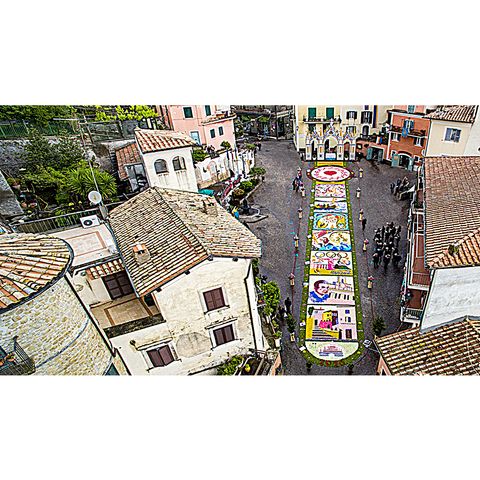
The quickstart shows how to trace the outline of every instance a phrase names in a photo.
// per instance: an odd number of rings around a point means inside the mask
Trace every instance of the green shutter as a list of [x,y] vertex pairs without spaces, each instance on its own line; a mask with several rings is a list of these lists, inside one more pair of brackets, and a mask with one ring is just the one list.
[[184,112],[184,117],[187,118],[193,118],[193,112],[191,107],[185,107],[183,108]]
[[326,112],[327,119],[332,119],[334,116],[334,108],[332,107],[327,107]]
[[308,110],[308,117],[309,119],[317,117],[316,116],[316,107],[309,107]]
[[205,110],[206,116],[210,116],[211,114],[211,109],[210,105],[206,105],[205,108]]

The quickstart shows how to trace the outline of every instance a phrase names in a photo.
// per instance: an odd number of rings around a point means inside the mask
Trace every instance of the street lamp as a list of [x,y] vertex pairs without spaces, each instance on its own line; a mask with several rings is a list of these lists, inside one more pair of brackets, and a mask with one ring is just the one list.
[[289,276],[290,285],[292,288],[295,284],[295,276],[292,272]]
[[301,220],[303,216],[303,212],[302,208],[299,208],[298,211],[298,218]]
[[298,235],[295,234],[294,239],[295,249],[298,250],[299,246],[299,239]]

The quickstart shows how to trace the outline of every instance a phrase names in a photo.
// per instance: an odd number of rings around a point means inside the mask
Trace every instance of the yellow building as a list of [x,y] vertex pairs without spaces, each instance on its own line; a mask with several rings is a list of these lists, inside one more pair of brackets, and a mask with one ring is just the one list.
[[[378,133],[387,121],[388,111],[392,106],[388,105],[381,106],[373,105],[295,105],[295,125],[294,140],[297,151],[304,153],[306,152],[306,140],[309,133],[312,134],[315,132],[319,135],[324,135],[333,121],[333,128],[338,131],[341,135],[348,134],[355,139],[361,136],[365,137],[374,133]],[[312,152],[313,158],[316,152]]]
[[[478,128],[474,128],[478,122],[476,120],[478,107],[474,105],[459,105],[448,107],[442,107],[424,117],[430,119],[430,127],[426,152],[426,156],[449,156],[478,155],[478,146],[480,146],[480,142],[474,141],[474,137],[479,135],[472,135],[472,129],[475,133]],[[475,148],[470,148],[471,143]]]

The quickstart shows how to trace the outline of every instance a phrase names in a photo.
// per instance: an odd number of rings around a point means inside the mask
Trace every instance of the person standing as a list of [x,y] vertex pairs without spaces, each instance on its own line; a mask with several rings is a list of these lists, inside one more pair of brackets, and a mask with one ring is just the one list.
[[366,226],[367,220],[364,216],[361,221],[362,225],[362,231],[364,231]]
[[371,290],[373,286],[373,282],[374,278],[373,276],[368,276],[367,281],[367,287],[370,291]]
[[390,253],[385,252],[385,254],[383,260],[384,266],[384,270],[386,271],[391,258],[391,257]]
[[291,314],[290,313],[292,303],[289,297],[287,297],[284,302],[285,303],[286,311],[287,315]]
[[292,183],[293,191],[295,191],[297,187],[298,183],[298,182],[297,178],[295,178]]
[[393,195],[395,187],[395,183],[392,182],[390,185],[390,190],[392,195]]
[[381,232],[382,236],[382,243],[385,239],[385,226],[382,226]]
[[395,248],[399,248],[400,237],[401,236],[397,233],[394,238]]
[[378,268],[380,259],[377,251],[376,250],[372,256],[374,268]]
[[400,224],[397,228],[396,232],[399,236],[401,233],[401,226]]
[[395,250],[392,257],[392,263],[395,268],[398,268],[399,264],[400,261],[402,257],[401,256],[398,252],[399,251]]

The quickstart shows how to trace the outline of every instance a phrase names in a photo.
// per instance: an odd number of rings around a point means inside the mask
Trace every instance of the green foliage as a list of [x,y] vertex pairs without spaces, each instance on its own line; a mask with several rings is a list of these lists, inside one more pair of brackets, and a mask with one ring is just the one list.
[[113,176],[107,172],[95,168],[93,169],[94,175],[92,175],[92,171],[86,162],[82,162],[75,168],[68,171],[66,178],[66,186],[69,191],[80,199],[83,200],[87,198],[89,192],[96,189],[94,177],[98,185],[98,188],[104,199],[111,199],[117,194],[117,188],[115,180]]
[[269,122],[269,118],[265,116],[260,116],[257,120],[258,122],[263,123],[267,123]]
[[290,334],[295,332],[296,322],[292,315],[288,313],[287,318],[287,328]]
[[50,121],[55,118],[70,118],[74,117],[76,112],[74,108],[70,106],[63,105],[2,105],[0,108],[0,120],[14,120],[19,121],[24,120],[33,124],[44,126]]
[[278,339],[282,337],[282,333],[281,330],[277,330],[276,332],[275,330],[274,337],[276,339]]
[[265,168],[261,167],[252,167],[250,170],[249,174],[254,177],[258,177],[266,174],[266,172]]
[[253,188],[253,184],[252,182],[247,180],[240,183],[239,187],[246,192],[248,192],[252,190]]
[[238,199],[239,198],[243,197],[245,195],[245,191],[244,190],[240,188],[236,188],[232,193],[233,197]]
[[217,374],[220,375],[234,375],[236,372],[238,367],[241,365],[243,361],[243,357],[239,356],[234,356],[229,360],[225,363],[217,367]]
[[221,143],[221,145],[222,147],[228,150],[231,149],[231,144],[227,141],[226,140]]
[[24,154],[23,154],[26,161],[28,170],[33,171],[40,167],[52,167],[58,169],[64,169],[75,165],[79,162],[85,160],[85,153],[82,147],[78,141],[72,138],[66,137],[61,137],[57,143],[50,143],[47,138],[41,135],[37,130],[33,130],[30,135],[28,143],[25,145]]
[[265,304],[264,311],[265,315],[272,315],[276,310],[279,304],[280,300],[280,290],[278,285],[275,281],[271,281],[264,284],[262,284],[261,288],[264,295]]
[[104,106],[96,105],[95,118],[97,121],[130,120],[142,120],[146,118],[157,118],[158,116],[157,112],[149,106],[143,105],[122,106],[118,105],[113,108],[108,106]]
[[192,154],[192,158],[194,162],[200,162],[204,160],[208,155],[202,148],[193,148]]
[[246,149],[252,151],[253,151],[257,148],[256,147],[255,145],[250,143],[246,143],[245,146]]
[[254,277],[257,277],[259,274],[259,260],[260,259],[256,258],[252,260],[252,268]]
[[66,176],[65,172],[60,171],[50,166],[38,166],[34,172],[28,172],[24,174],[22,180],[31,187],[34,192],[41,197],[44,202],[51,203],[63,203],[65,197],[64,193],[66,189]]
[[383,317],[378,315],[375,318],[372,325],[373,331],[376,336],[380,336],[382,332],[386,327]]

